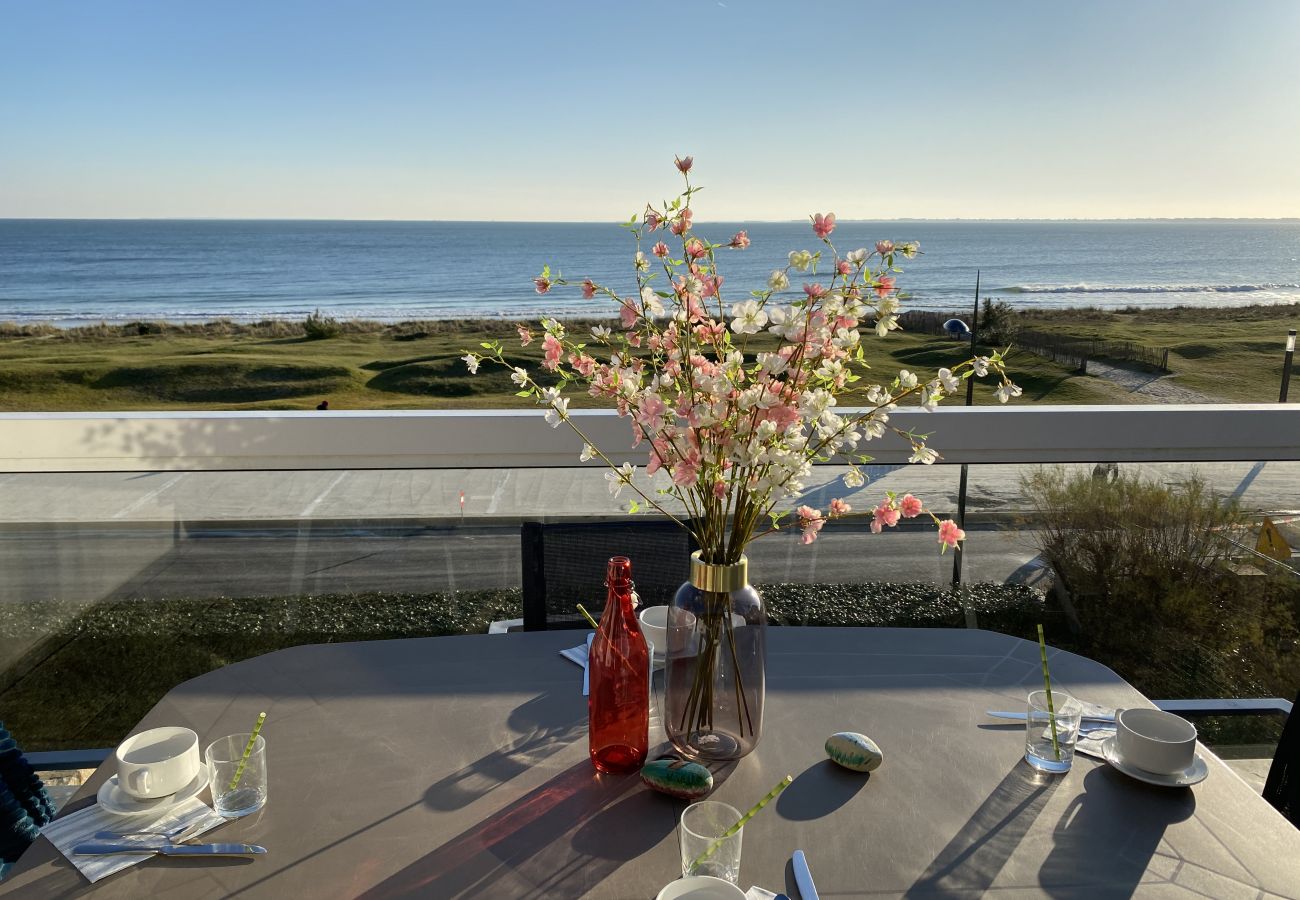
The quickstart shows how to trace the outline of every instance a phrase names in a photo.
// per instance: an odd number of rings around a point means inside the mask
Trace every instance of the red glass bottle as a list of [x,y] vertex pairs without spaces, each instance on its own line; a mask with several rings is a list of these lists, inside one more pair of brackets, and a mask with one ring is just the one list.
[[630,561],[624,556],[609,559],[607,577],[608,599],[591,646],[589,661],[589,744],[592,761],[598,772],[624,774],[638,771],[644,764],[648,751],[649,705],[649,650],[634,611]]

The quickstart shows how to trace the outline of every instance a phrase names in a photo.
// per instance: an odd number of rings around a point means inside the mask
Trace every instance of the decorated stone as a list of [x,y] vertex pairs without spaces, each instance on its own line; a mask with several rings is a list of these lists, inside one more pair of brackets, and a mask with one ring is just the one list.
[[646,764],[640,771],[641,780],[653,790],[678,798],[688,800],[697,800],[709,794],[713,788],[713,777],[711,772],[700,764],[674,758],[655,760]]
[[829,737],[825,744],[825,751],[832,761],[845,768],[859,772],[872,772],[883,763],[883,754],[874,741],[862,734],[851,732],[840,732]]

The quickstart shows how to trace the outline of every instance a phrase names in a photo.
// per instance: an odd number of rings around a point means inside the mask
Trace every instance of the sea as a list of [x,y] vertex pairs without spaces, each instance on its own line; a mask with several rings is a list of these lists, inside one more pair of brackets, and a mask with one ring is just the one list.
[[[102,322],[300,319],[316,309],[332,317],[376,320],[567,317],[613,314],[608,302],[584,301],[576,287],[538,296],[531,281],[547,265],[568,279],[590,278],[619,290],[633,290],[634,236],[614,223],[558,223],[250,220],[0,220],[0,321],[70,326]],[[909,309],[962,310],[972,304],[978,271],[982,296],[1000,298],[1019,308],[1219,306],[1300,302],[1300,220],[1161,220],[1151,221],[844,221],[831,236],[840,251],[873,246],[876,240],[919,241],[922,255],[904,263],[898,285],[910,293]],[[743,228],[753,242],[746,251],[721,251],[724,296],[740,300],[796,249],[819,249],[807,222],[696,223],[702,237],[721,242]]]

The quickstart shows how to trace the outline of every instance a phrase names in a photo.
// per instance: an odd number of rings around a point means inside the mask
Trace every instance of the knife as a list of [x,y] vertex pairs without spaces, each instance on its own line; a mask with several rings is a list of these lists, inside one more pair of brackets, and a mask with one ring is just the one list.
[[[1025,721],[1027,717],[1027,712],[999,711],[988,710],[985,714],[991,717],[1005,719],[1020,721]],[[1087,721],[1115,723],[1115,714],[1106,714],[1082,715],[1080,720]]]
[[257,845],[238,843],[224,843],[172,845],[153,846],[139,843],[85,843],[77,845],[73,848],[73,853],[79,855],[108,855],[122,853],[148,854],[160,854],[165,856],[240,857],[261,855],[267,853],[265,848]]
[[819,896],[815,887],[805,855],[801,849],[794,852],[792,860],[795,880],[802,900],[819,900]]

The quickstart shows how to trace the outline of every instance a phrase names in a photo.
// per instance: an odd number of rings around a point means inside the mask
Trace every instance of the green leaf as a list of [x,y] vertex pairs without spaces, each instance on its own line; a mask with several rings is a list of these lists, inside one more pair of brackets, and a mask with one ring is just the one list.
[[636,500],[632,500],[629,502],[628,511],[629,513],[634,514],[638,512],[640,508],[639,504]]
[[532,392],[527,389],[516,392],[515,396],[520,397],[528,397],[532,396]]
[[485,341],[480,343],[481,347],[489,350],[493,348],[493,343]]

